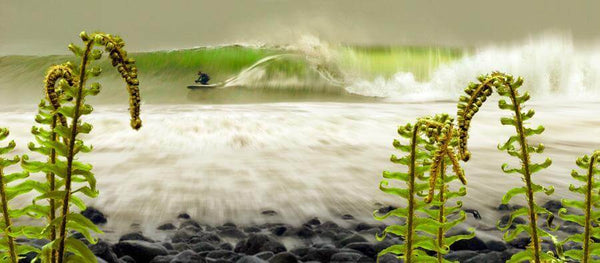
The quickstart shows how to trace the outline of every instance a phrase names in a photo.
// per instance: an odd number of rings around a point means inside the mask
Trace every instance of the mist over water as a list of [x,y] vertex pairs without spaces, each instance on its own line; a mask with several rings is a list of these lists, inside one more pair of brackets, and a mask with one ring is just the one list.
[[[122,83],[110,77],[101,80],[105,85],[95,112],[86,120],[94,124],[94,131],[84,139],[95,147],[93,153],[81,155],[80,160],[93,163],[101,195],[89,203],[105,212],[109,216],[108,233],[115,236],[131,229],[131,224],[139,223],[146,234],[153,235],[157,225],[174,219],[177,213],[185,211],[202,222],[216,224],[232,221],[241,225],[269,221],[295,224],[314,216],[339,221],[342,214],[351,214],[360,221],[373,222],[371,213],[379,205],[399,205],[398,199],[383,193],[378,188],[382,171],[403,169],[389,162],[389,155],[396,153],[392,145],[397,127],[420,116],[444,112],[456,114],[455,101],[470,81],[475,81],[477,75],[497,70],[525,77],[524,90],[530,91],[534,100],[526,105],[539,113],[530,121],[532,126],[544,125],[547,131],[541,136],[532,137],[533,142],[545,143],[547,152],[534,158],[552,157],[554,163],[549,169],[534,176],[536,182],[543,185],[555,185],[556,191],[553,200],[572,196],[567,190],[575,158],[600,147],[600,105],[600,47],[578,48],[568,37],[554,35],[540,37],[506,46],[490,46],[469,50],[460,57],[427,69],[426,73],[406,70],[390,74],[373,71],[366,72],[352,51],[343,53],[340,48],[311,37],[283,48],[283,53],[263,57],[235,74],[224,79],[224,88],[189,92],[184,85],[192,81],[176,70],[160,75],[146,74],[140,69],[142,99],[148,102],[142,106],[143,128],[137,132],[129,130],[126,104],[112,105],[124,93]],[[492,98],[474,119],[469,145],[474,157],[465,166],[468,179],[468,195],[464,199],[465,207],[479,210],[483,218],[480,222],[469,217],[468,224],[481,228],[492,228],[497,218],[495,209],[505,191],[522,183],[518,177],[503,174],[500,169],[502,162],[517,164],[513,158],[495,148],[515,131],[500,125],[499,118],[508,114],[497,109],[496,102]],[[21,66],[6,65],[0,60],[2,76],[19,71],[26,75],[13,79],[0,78],[0,90],[4,104],[0,108],[0,124],[9,128],[21,155],[32,137],[29,133],[40,96],[41,76],[28,75]],[[288,68],[282,69],[281,64],[302,65],[301,75]],[[261,216],[260,212],[268,209],[276,210],[279,216],[268,218]],[[32,79],[23,87],[18,85],[22,78]]]

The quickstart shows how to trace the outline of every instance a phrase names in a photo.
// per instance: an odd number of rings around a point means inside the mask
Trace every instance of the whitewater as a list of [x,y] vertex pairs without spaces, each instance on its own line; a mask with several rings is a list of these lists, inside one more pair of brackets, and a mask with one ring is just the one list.
[[[367,78],[343,70],[345,65],[336,64],[336,54],[321,45],[307,49],[315,53],[304,53],[316,70],[320,83],[335,81],[328,89],[338,89],[361,98],[350,101],[336,101],[317,92],[314,97],[323,96],[321,101],[284,100],[270,96],[246,104],[229,104],[225,101],[194,103],[147,103],[142,106],[143,128],[138,132],[128,129],[127,105],[100,104],[86,120],[94,124],[94,132],[83,139],[94,146],[94,152],[80,155],[80,160],[93,163],[101,196],[88,203],[105,212],[109,219],[106,229],[117,236],[138,224],[147,235],[157,234],[155,227],[169,221],[179,212],[185,212],[202,222],[213,224],[228,222],[243,224],[281,221],[298,224],[311,217],[340,221],[341,214],[350,214],[359,220],[373,223],[372,211],[382,205],[402,205],[398,198],[382,193],[378,188],[382,171],[403,169],[388,161],[391,154],[399,154],[392,146],[397,127],[422,116],[445,112],[456,114],[456,100],[469,81],[474,81],[477,75],[497,70],[525,77],[524,89],[532,93],[533,101],[526,106],[538,112],[530,122],[531,126],[544,125],[547,132],[531,140],[546,144],[547,151],[534,159],[553,158],[553,166],[533,177],[541,185],[555,185],[556,191],[552,199],[573,197],[568,188],[575,159],[600,147],[600,48],[579,48],[566,36],[534,39],[503,46],[491,46],[474,49],[461,58],[432,70],[427,80],[420,80],[410,72],[399,72],[390,77]],[[497,109],[494,99],[484,106],[473,122],[469,145],[473,155],[465,166],[468,182],[464,207],[479,210],[482,220],[468,219],[468,224],[480,228],[492,228],[497,218],[495,209],[506,190],[521,184],[520,178],[502,173],[499,166],[505,162],[516,164],[513,158],[495,148],[515,131],[500,125],[499,118],[508,114]],[[36,109],[35,104],[7,104],[0,105],[0,125],[10,129],[12,138],[18,143],[17,154],[26,153],[26,144],[33,140],[30,131]],[[265,81],[276,82],[261,64],[247,69],[234,79],[237,84],[213,91],[215,97],[220,93],[233,94],[241,87],[252,89]],[[279,215],[267,218],[260,214],[265,210],[275,210]],[[144,79],[140,88],[144,99]],[[549,198],[539,195],[542,202]],[[295,80],[307,81],[296,76]],[[114,88],[114,92],[125,92]]]

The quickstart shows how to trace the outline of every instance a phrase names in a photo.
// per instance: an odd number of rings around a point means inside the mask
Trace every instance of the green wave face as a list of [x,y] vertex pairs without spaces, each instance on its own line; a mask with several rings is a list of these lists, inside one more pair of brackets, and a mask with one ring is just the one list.
[[[344,91],[344,85],[356,79],[371,80],[377,77],[389,77],[400,71],[413,73],[418,80],[426,80],[431,72],[441,65],[461,57],[463,52],[457,49],[425,47],[356,47],[340,46],[323,50],[309,51],[292,48],[236,46],[230,46],[136,53],[130,56],[136,59],[140,73],[140,85],[146,103],[221,103],[318,100],[331,101],[370,100],[362,96],[352,95]],[[32,103],[41,93],[41,83],[46,67],[75,58],[67,55],[55,55],[51,56],[8,56],[0,57],[0,103]],[[210,74],[211,83],[224,83],[227,88],[217,90],[189,91],[186,86],[193,84],[199,70]],[[118,79],[112,75],[99,80],[104,84],[105,96],[99,99],[101,103],[124,103],[117,93],[110,90],[122,88]],[[100,65],[105,72],[112,66],[104,60]]]

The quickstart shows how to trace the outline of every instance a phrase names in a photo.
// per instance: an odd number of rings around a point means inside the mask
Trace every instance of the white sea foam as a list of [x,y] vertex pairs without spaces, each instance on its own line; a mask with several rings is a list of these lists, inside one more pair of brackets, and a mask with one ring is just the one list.
[[379,77],[372,81],[366,80],[359,80],[348,85],[347,90],[352,93],[368,96],[382,97],[392,101],[418,101],[436,99],[456,99],[469,81],[474,81],[476,76],[494,71],[500,71],[524,77],[526,81],[524,88],[536,96],[566,96],[570,98],[587,99],[600,99],[600,46],[596,45],[586,49],[576,47],[571,37],[560,35],[545,35],[515,44],[500,46],[489,46],[476,49],[473,53],[453,62],[441,66],[433,71],[429,80],[422,82],[416,80],[411,72],[399,72],[390,78]]

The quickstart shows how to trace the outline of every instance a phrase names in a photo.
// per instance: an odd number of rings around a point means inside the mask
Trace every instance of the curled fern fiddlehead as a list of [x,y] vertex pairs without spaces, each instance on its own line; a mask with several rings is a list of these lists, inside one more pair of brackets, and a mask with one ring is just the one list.
[[600,207],[600,184],[597,179],[600,174],[600,169],[598,166],[600,155],[600,151],[596,151],[590,156],[586,155],[578,159],[576,163],[580,168],[586,170],[586,175],[582,175],[574,169],[570,175],[578,181],[584,182],[584,185],[578,187],[570,184],[569,190],[575,193],[583,194],[585,197],[583,202],[574,200],[562,199],[563,206],[583,211],[583,215],[573,214],[568,214],[566,208],[559,209],[559,216],[563,219],[580,225],[584,227],[584,233],[573,234],[560,243],[564,243],[570,241],[577,242],[582,244],[582,250],[574,249],[564,252],[564,255],[572,259],[585,263],[592,262],[591,256],[600,256],[600,245],[594,241],[600,239],[600,229],[596,226],[600,220],[600,213],[592,209]]
[[[501,124],[514,126],[517,134],[510,137],[506,143],[498,146],[498,150],[504,150],[510,155],[519,158],[521,162],[521,168],[508,168],[507,164],[502,164],[502,169],[506,174],[517,173],[522,175],[525,186],[509,190],[503,197],[502,203],[506,204],[516,195],[525,194],[528,206],[513,212],[506,227],[500,227],[505,233],[505,240],[510,241],[525,231],[531,235],[531,246],[526,250],[513,255],[510,262],[519,262],[529,260],[537,263],[547,260],[554,260],[553,256],[542,252],[540,243],[542,237],[547,237],[555,241],[555,237],[546,231],[538,227],[537,222],[538,214],[542,213],[547,215],[549,225],[553,218],[553,214],[546,209],[536,204],[534,198],[534,193],[543,192],[549,195],[553,193],[553,188],[545,188],[532,182],[532,175],[551,165],[551,160],[547,159],[543,163],[537,164],[530,162],[530,152],[543,153],[544,145],[530,146],[527,140],[529,136],[541,134],[545,129],[541,126],[535,129],[525,127],[524,122],[532,118],[535,113],[532,109],[522,113],[523,103],[530,99],[529,93],[519,94],[518,89],[523,84],[523,79],[519,78],[515,80],[512,76],[497,72],[490,75],[479,76],[479,83],[471,83],[465,90],[466,96],[461,96],[458,106],[459,141],[459,150],[461,158],[465,161],[469,160],[470,154],[467,147],[468,132],[471,120],[488,97],[492,95],[494,88],[502,97],[509,97],[510,103],[503,99],[499,101],[499,108],[513,112],[512,117],[501,117]],[[514,218],[525,215],[529,216],[529,225],[517,225],[516,229],[512,231],[508,230]],[[518,143],[519,148],[515,147],[514,143]]]
[[[460,211],[460,203],[455,207],[446,207],[446,201],[451,198],[464,195],[466,193],[463,187],[459,193],[449,191],[446,184],[460,176],[445,176],[445,172],[448,162],[443,161],[449,159],[444,150],[439,151],[439,147],[449,146],[453,143],[444,136],[453,135],[448,129],[453,120],[447,115],[438,115],[432,118],[422,118],[418,120],[416,125],[408,124],[398,129],[398,133],[403,137],[410,140],[410,145],[403,145],[399,140],[394,140],[393,146],[397,149],[408,154],[400,158],[393,155],[390,161],[407,166],[408,172],[383,172],[384,179],[380,184],[380,189],[384,192],[400,196],[408,201],[407,208],[396,208],[383,216],[374,211],[374,217],[378,220],[383,220],[391,216],[407,219],[403,225],[389,225],[377,239],[382,241],[388,233],[404,237],[405,241],[403,244],[393,245],[381,251],[378,256],[388,253],[396,254],[406,262],[438,261],[443,259],[442,255],[448,252],[448,247],[457,240],[471,238],[473,235],[465,235],[449,237],[444,237],[444,233],[449,229],[465,219],[464,211]],[[438,201],[431,201],[435,189],[425,195],[424,191],[429,188],[440,188]],[[388,180],[404,181],[406,188],[391,187]],[[451,222],[447,222],[447,215],[460,213],[459,218]],[[432,159],[437,155],[440,159],[436,169],[432,168]],[[424,250],[435,251],[439,254],[436,258],[428,255]],[[421,196],[427,196],[430,203],[417,199]],[[427,171],[431,172],[429,179],[424,175]],[[428,136],[421,136],[422,132]],[[431,177],[435,178],[427,182]]]
[[[139,83],[134,59],[127,57],[122,38],[102,33],[87,34],[83,31],[80,36],[84,43],[84,48],[72,44],[68,47],[75,55],[81,58],[81,62],[77,67],[70,64],[52,67],[46,78],[47,103],[43,101],[39,106],[40,110],[36,119],[38,123],[51,126],[49,131],[39,127],[34,127],[33,131],[38,145],[30,144],[30,150],[49,156],[49,161],[45,162],[30,161],[25,155],[22,164],[23,168],[31,172],[43,172],[57,177],[53,187],[51,177],[48,178],[49,183],[37,191],[41,193],[34,201],[47,199],[51,207],[39,213],[49,218],[49,223],[41,233],[46,237],[55,237],[42,250],[38,257],[45,261],[60,263],[67,261],[86,262],[95,262],[96,257],[79,239],[69,236],[70,230],[74,230],[84,235],[90,243],[97,241],[92,237],[91,232],[101,232],[94,224],[80,214],[71,210],[72,204],[80,210],[85,209],[85,204],[78,195],[94,198],[98,195],[95,177],[91,171],[92,166],[75,160],[76,154],[92,151],[91,147],[84,144],[79,135],[90,133],[92,129],[91,125],[82,121],[82,116],[90,114],[93,109],[86,101],[86,97],[97,95],[100,91],[100,83],[93,83],[86,88],[86,82],[90,76],[98,76],[101,72],[100,68],[90,66],[91,61],[101,59],[103,51],[94,47],[102,46],[109,55],[113,66],[117,68],[121,76],[126,82],[129,95],[129,109],[131,117],[131,127],[136,130],[141,128]],[[52,212],[44,213],[44,211],[53,211],[53,207],[61,212],[55,217]],[[82,187],[74,188],[78,183],[86,183]]]

